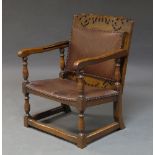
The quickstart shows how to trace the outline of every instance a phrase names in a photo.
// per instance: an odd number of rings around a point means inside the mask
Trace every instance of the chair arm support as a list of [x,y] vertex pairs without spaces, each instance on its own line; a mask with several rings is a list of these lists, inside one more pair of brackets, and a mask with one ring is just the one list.
[[74,68],[76,71],[80,71],[81,70],[85,67],[89,65],[91,65],[103,62],[111,59],[115,59],[127,56],[128,55],[128,51],[125,49],[120,49],[118,50],[109,52],[109,51],[106,52],[102,55],[90,58],[86,58],[78,60],[74,62]]
[[22,50],[18,52],[18,56],[21,57],[26,57],[32,54],[42,53],[48,51],[52,50],[57,49],[65,48],[69,46],[69,41],[61,41],[63,42],[58,42],[50,45],[37,48],[30,48],[22,49]]

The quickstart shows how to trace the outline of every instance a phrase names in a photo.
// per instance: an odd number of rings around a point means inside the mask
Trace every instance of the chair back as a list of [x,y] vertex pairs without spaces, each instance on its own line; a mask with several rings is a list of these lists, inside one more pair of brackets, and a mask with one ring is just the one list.
[[[129,52],[129,49],[131,38],[133,26],[133,21],[123,17],[108,16],[91,14],[79,14],[74,16],[71,37],[71,41],[68,53],[65,70],[74,73],[73,63],[77,60],[84,58],[92,57],[102,55],[104,52],[111,51],[123,48],[127,49]],[[107,61],[84,68],[85,78],[86,83],[89,85],[97,86],[101,87],[108,88],[113,85],[114,80],[115,81],[114,77],[115,67],[115,60],[113,59]],[[126,71],[127,63],[127,58],[121,60],[121,82],[124,84],[125,75]],[[70,75],[71,78],[74,79],[73,76]]]

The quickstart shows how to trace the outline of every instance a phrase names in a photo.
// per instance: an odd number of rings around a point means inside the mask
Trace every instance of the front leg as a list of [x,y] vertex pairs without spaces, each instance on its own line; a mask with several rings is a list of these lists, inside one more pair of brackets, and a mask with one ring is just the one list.
[[79,112],[78,117],[78,128],[79,132],[77,146],[81,148],[87,147],[86,146],[86,141],[85,128],[84,113],[85,107],[85,103],[84,88],[84,82],[85,84],[84,78],[82,70],[78,76],[77,82],[78,96],[78,107],[77,107]]
[[27,94],[29,93],[25,94],[25,99],[24,108],[26,115],[25,113],[24,120],[24,126],[27,127],[28,127],[28,119],[30,116],[29,111],[30,113],[30,107],[29,98],[29,94]]
[[85,128],[84,113],[83,111],[80,111],[78,115],[78,126],[79,132],[77,145],[79,148],[83,148],[86,147],[86,141]]
[[[29,96],[29,94],[25,91],[24,91],[25,99],[24,108],[26,115],[24,117],[24,126],[27,127],[28,127],[28,119],[30,116],[29,112],[30,112]],[[23,91],[25,88],[25,86],[28,82],[29,84],[28,78],[29,74],[28,69],[28,63],[27,62],[28,58],[27,57],[23,57],[23,77],[24,79],[23,88],[24,86]]]

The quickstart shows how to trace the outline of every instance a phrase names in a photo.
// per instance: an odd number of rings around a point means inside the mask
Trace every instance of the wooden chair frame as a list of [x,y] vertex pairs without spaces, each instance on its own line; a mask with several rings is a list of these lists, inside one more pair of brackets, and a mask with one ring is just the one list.
[[[78,147],[83,148],[89,143],[101,137],[119,129],[125,128],[122,115],[122,95],[125,76],[128,56],[129,47],[131,36],[131,32],[124,40],[124,44],[121,50],[113,51],[106,51],[103,55],[96,57],[83,59],[79,60],[74,63],[74,67],[76,71],[77,84],[77,88],[79,93],[78,99],[76,102],[62,101],[58,99],[53,98],[50,96],[46,96],[41,93],[37,93],[32,90],[27,89],[26,86],[29,82],[28,77],[29,76],[27,59],[29,55],[47,52],[51,52],[56,49],[59,49],[60,53],[60,67],[61,71],[59,77],[64,78],[70,73],[64,72],[65,65],[64,54],[65,48],[69,47],[70,41],[65,41],[56,43],[51,45],[38,48],[32,48],[24,49],[18,52],[18,56],[22,58],[23,64],[23,76],[24,80],[23,85],[23,92],[25,96],[25,102],[24,106],[26,115],[24,117],[24,127],[29,127],[30,126],[51,134],[64,139],[73,143],[77,144]],[[86,102],[84,94],[84,87],[85,83],[83,71],[84,67],[102,62],[111,59],[116,59],[115,74],[115,88],[118,92],[117,96],[106,98],[98,98],[90,102]],[[100,128],[88,134],[85,133],[84,113],[86,108],[90,106],[107,103],[108,102],[113,102],[113,108],[114,122],[106,126]],[[73,106],[77,108],[79,113],[78,116],[78,124],[79,134],[73,134],[62,130],[55,127],[50,127],[38,121],[41,119],[58,113],[63,112],[67,113],[71,111],[70,106]],[[30,110],[29,95],[30,93],[57,101],[61,103],[61,106],[35,115],[34,116],[30,115]],[[81,22],[84,26],[89,25],[82,20]],[[111,19],[111,16],[108,17],[106,16],[107,19]],[[117,18],[122,20],[122,17]],[[122,62],[123,59],[123,65],[121,64]],[[82,17],[86,15],[84,14]],[[133,26],[133,21],[132,24]]]

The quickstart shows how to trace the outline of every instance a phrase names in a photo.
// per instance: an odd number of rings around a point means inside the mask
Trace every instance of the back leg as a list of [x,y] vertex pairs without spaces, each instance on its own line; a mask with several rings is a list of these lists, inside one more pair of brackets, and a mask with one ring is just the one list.
[[117,100],[118,101],[116,101],[112,104],[114,104],[113,110],[114,108],[114,120],[119,123],[120,127],[120,129],[124,129],[125,127],[122,114],[122,96],[119,96]]

